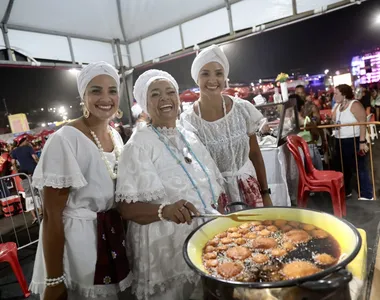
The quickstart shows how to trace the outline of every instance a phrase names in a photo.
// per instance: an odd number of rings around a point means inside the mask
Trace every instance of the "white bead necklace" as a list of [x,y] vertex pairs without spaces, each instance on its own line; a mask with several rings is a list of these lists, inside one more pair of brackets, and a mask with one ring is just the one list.
[[112,132],[109,128],[108,132],[111,138],[114,147],[115,155],[115,166],[113,170],[112,169],[111,164],[105,155],[104,152],[103,148],[99,140],[94,131],[90,130],[90,132],[99,150],[102,159],[106,165],[108,171],[112,179],[116,179],[117,177],[118,167],[118,163],[120,155],[120,150],[116,145],[113,133]]

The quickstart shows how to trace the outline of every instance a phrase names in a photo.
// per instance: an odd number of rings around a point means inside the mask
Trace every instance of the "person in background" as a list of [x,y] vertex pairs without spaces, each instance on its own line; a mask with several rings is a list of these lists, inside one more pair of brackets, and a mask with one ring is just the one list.
[[[360,185],[360,195],[363,200],[373,200],[373,191],[368,168],[368,155],[366,155],[368,148],[366,144],[366,125],[361,126],[347,127],[338,127],[335,132],[336,144],[335,159],[336,165],[336,169],[344,172],[344,181],[346,192],[346,197],[352,197],[352,177],[355,171],[358,173]],[[366,113],[361,103],[354,99],[354,94],[352,88],[346,84],[342,84],[335,88],[335,97],[337,105],[333,112],[332,118],[336,124],[350,124],[358,122],[366,122]]]
[[380,119],[380,94],[378,89],[376,88],[378,87],[374,87],[371,91],[371,100],[373,104],[372,106],[376,109],[376,120],[379,121]]
[[130,136],[127,136],[126,132],[125,131],[124,126],[121,124],[120,124],[115,128],[117,132],[118,132],[122,139],[124,144],[126,144]]
[[[305,87],[302,85],[298,85],[296,88],[296,93],[301,99],[297,100],[298,105],[297,106],[299,113],[299,122],[300,126],[304,126],[307,116],[311,122],[306,125],[313,127],[317,126],[321,124],[320,112],[318,108],[312,101],[308,101],[306,96]],[[323,164],[321,156],[317,146],[321,142],[323,151],[327,151],[324,133],[322,129],[315,128],[310,130],[313,140],[308,143],[310,153],[313,163],[314,167],[318,170],[323,170]]]
[[273,206],[270,195],[271,191],[268,187],[265,165],[256,135],[264,119],[261,113],[249,101],[221,94],[227,83],[230,66],[227,57],[218,46],[213,45],[200,52],[193,62],[191,69],[191,76],[200,88],[200,97],[193,106],[181,114],[181,122],[184,127],[194,132],[199,138],[209,151],[226,181],[225,188],[230,202],[244,202],[252,207]]
[[[8,151],[8,147],[7,144],[0,144],[1,148],[0,149],[0,178],[11,174],[11,157]],[[7,187],[6,179],[4,180],[0,180],[0,198],[5,198],[10,196],[11,195]]]
[[[25,194],[25,201],[26,211],[30,211],[33,218],[32,224],[37,223],[37,218],[35,208],[36,204],[38,212],[41,216],[41,208],[39,197],[37,197],[38,193],[37,189],[33,189],[34,194],[36,197],[34,198],[35,202],[33,201],[32,192],[32,188],[30,184],[30,179],[33,174],[38,162],[38,157],[31,145],[26,137],[19,140],[18,147],[11,152],[12,162],[13,169],[18,173],[22,173],[26,174],[30,178],[21,177],[22,181],[22,186],[24,190]],[[17,166],[16,161],[18,162],[19,168]]]

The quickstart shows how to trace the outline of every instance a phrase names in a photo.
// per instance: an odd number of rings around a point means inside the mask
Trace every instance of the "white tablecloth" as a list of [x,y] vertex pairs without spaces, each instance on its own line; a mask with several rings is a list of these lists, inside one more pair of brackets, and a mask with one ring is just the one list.
[[298,171],[293,157],[285,144],[277,148],[261,148],[261,150],[266,169],[268,185],[272,193],[271,198],[274,206],[290,206],[292,202],[296,202],[298,185]]

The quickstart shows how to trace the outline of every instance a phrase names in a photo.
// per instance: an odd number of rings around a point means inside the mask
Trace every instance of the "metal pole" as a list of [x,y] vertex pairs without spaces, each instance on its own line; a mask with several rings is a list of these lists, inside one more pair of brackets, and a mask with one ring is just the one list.
[[232,16],[231,7],[229,0],[225,0],[225,3],[228,15],[229,25],[230,31],[230,35],[234,35],[233,22]]
[[73,49],[71,38],[70,36],[67,36],[68,43],[71,57],[72,63],[74,64],[76,63]]
[[292,0],[292,3],[293,15],[297,15],[297,0]]
[[127,82],[124,76],[126,69],[123,63],[123,61],[120,44],[120,40],[116,38],[115,42],[118,56],[119,60],[120,69],[121,73],[121,77],[122,85],[126,86],[125,87],[125,91],[124,89],[125,95],[124,99],[125,99],[127,103],[127,107],[128,121],[132,129],[133,125],[133,121],[131,108],[131,104],[129,100]]
[[5,108],[6,116],[10,115],[9,114],[8,107],[7,109],[6,99],[5,98],[1,99],[3,100],[4,108]]
[[182,28],[182,24],[180,24],[179,27],[181,42],[182,50],[186,49],[185,48],[184,37]]
[[75,68],[80,68],[81,66],[77,64],[61,63],[40,62],[17,61],[12,61],[0,60],[0,66],[13,66],[36,67],[55,68],[62,68],[66,69]]
[[141,57],[142,63],[144,63],[145,59],[144,60],[144,55],[143,51],[141,37],[139,40],[139,45]]
[[10,61],[14,61],[13,56],[13,52],[12,52],[8,36],[8,30],[7,25],[2,23],[1,26],[4,42],[7,50],[8,60]]

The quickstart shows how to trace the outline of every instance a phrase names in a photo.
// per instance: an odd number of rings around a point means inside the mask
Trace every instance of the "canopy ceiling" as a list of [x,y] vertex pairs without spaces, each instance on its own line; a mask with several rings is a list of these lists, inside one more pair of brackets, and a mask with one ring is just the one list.
[[10,54],[11,48],[36,60],[52,60],[75,64],[103,60],[119,66],[118,53],[118,44],[120,40],[120,53],[125,66],[134,67],[151,62],[171,54],[192,50],[197,43],[201,46],[213,40],[217,42],[226,41],[268,28],[273,24],[277,26],[282,25],[360,2],[355,0],[244,0],[78,0],[26,0],[1,0],[0,5],[0,13],[2,32],[0,39],[0,48],[7,49]]

